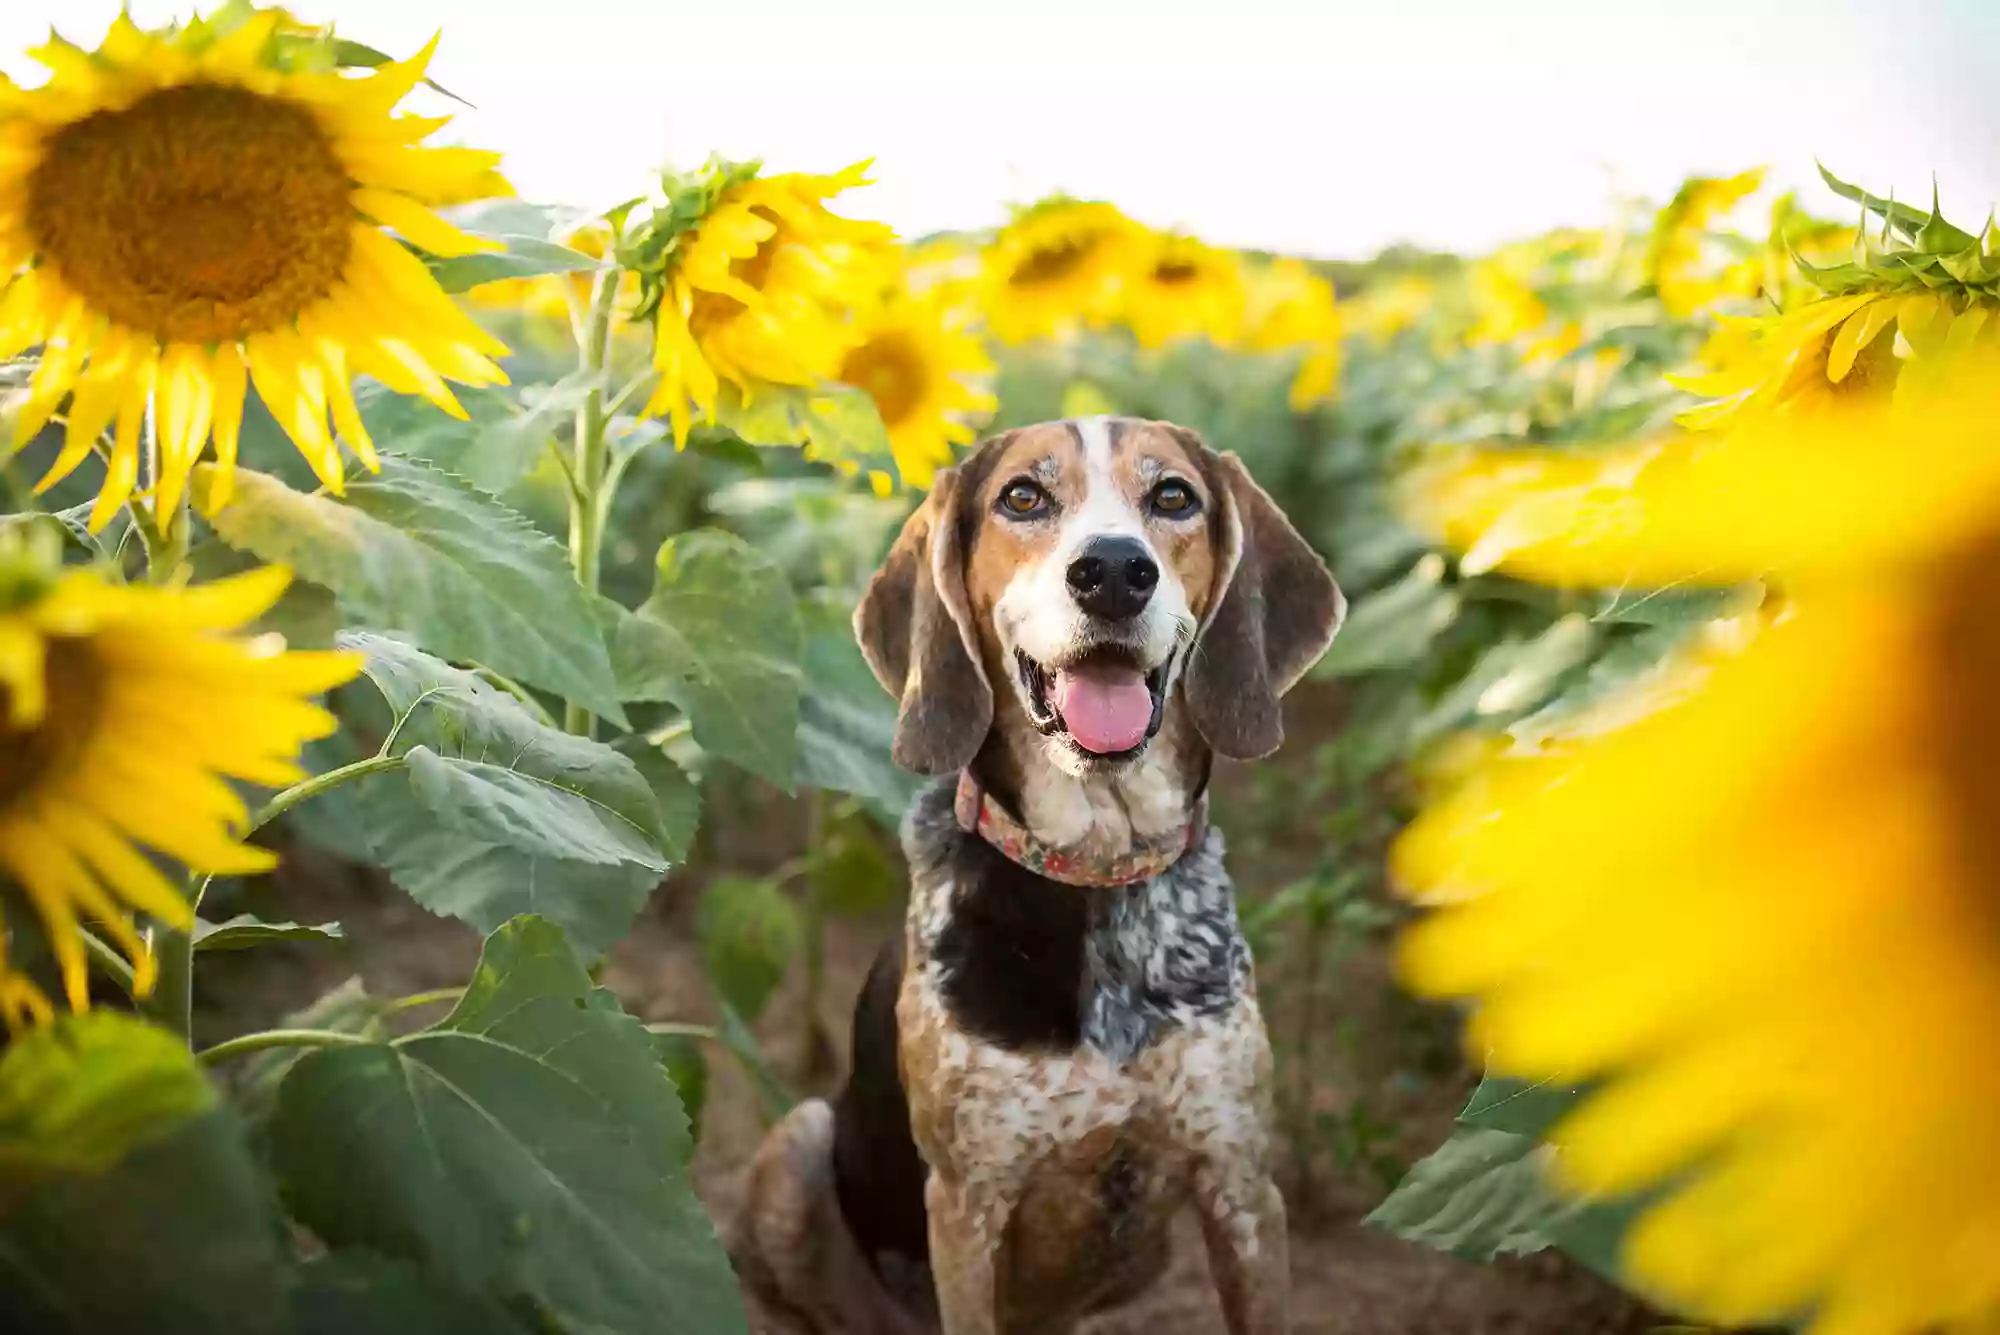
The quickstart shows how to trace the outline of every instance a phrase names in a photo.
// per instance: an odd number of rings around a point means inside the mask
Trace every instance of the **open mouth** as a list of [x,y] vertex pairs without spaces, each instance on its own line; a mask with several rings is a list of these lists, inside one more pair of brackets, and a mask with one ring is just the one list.
[[1098,649],[1062,666],[1043,665],[1016,649],[1016,665],[1027,700],[1031,722],[1043,735],[1064,736],[1080,751],[1105,759],[1121,759],[1139,752],[1161,726],[1170,660],[1148,671],[1140,667],[1125,650]]

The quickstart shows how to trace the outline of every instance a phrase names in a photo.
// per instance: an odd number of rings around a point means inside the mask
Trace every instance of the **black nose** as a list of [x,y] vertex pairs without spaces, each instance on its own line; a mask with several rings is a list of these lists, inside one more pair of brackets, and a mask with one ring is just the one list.
[[1079,607],[1087,614],[1110,621],[1122,621],[1137,615],[1147,605],[1158,581],[1159,569],[1141,541],[1128,537],[1102,537],[1089,540],[1067,567],[1066,581]]

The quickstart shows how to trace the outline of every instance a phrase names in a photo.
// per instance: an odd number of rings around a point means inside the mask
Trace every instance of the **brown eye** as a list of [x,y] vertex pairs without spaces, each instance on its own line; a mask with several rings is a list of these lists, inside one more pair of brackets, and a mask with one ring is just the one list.
[[1191,488],[1186,484],[1177,480],[1169,480],[1160,484],[1152,493],[1151,502],[1153,509],[1161,514],[1173,517],[1184,517],[1198,511],[1199,503]]
[[1001,492],[998,503],[1002,512],[1016,518],[1035,518],[1046,512],[1050,501],[1046,493],[1039,485],[1025,479],[1020,479],[1012,482]]

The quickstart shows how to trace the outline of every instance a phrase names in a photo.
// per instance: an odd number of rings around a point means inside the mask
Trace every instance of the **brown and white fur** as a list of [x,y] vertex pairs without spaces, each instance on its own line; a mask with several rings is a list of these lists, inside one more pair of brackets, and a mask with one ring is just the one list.
[[[884,949],[856,1007],[853,1074],[835,1105],[808,1100],[773,1131],[752,1166],[748,1204],[729,1241],[747,1285],[822,1332],[968,1335],[1067,1331],[1079,1317],[1140,1293],[1165,1266],[1169,1220],[1184,1205],[1196,1208],[1231,1335],[1274,1335],[1288,1328],[1285,1209],[1270,1176],[1267,1124],[1269,1049],[1216,831],[1155,877],[1103,890],[1056,883],[1014,863],[954,821],[949,778],[918,798],[903,831],[914,879],[905,934]],[[1345,605],[1327,569],[1238,462],[1170,424],[1100,418],[1027,427],[992,438],[940,478],[885,560],[855,616],[857,635],[876,676],[901,702],[894,757],[916,772],[950,777],[967,768],[1044,848],[1109,860],[1189,827],[1216,755],[1242,760],[1267,756],[1282,740],[1279,700],[1329,644]],[[1108,654],[1146,674],[1155,702],[1153,732],[1129,752],[1097,756],[1072,740],[1042,691],[1047,674]],[[1073,572],[1087,548],[1136,558],[1149,587],[1114,605],[1084,593]]]

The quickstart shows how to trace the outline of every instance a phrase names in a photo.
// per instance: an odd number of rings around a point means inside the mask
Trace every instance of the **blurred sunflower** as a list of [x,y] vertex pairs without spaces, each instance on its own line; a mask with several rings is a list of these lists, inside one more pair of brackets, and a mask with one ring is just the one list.
[[720,385],[726,379],[748,400],[760,384],[810,386],[831,379],[857,337],[849,313],[875,302],[893,261],[893,233],[882,224],[842,218],[826,209],[826,200],[867,183],[865,161],[834,175],[725,176],[715,197],[691,228],[675,234],[658,302],[653,362],[660,378],[645,412],[670,417],[677,445],[685,443],[695,412],[713,424]]
[[[1829,184],[1885,219],[1880,246],[1867,246],[1854,262],[1818,268],[1800,254],[1796,268],[1814,297],[1777,315],[1725,319],[1698,355],[1704,370],[1665,377],[1675,386],[1713,400],[1679,417],[1682,425],[1705,429],[1767,413],[1811,415],[1850,401],[1906,392],[1951,369],[1964,355],[2000,344],[2000,321],[1992,318],[2000,306],[2000,233],[1981,238],[1950,225],[1934,206],[1929,215],[1875,197],[1828,176]],[[1819,243],[1830,244],[1834,236],[1821,233]]]
[[1241,262],[1235,254],[1184,235],[1152,234],[1147,240],[1123,287],[1122,316],[1142,348],[1155,348],[1180,338],[1201,336],[1222,347],[1232,343],[1242,330],[1245,302],[1245,287]]
[[1465,337],[1471,345],[1520,344],[1523,360],[1530,364],[1556,360],[1582,344],[1581,326],[1572,321],[1552,325],[1553,315],[1526,277],[1516,271],[1524,265],[1524,251],[1506,250],[1473,265],[1467,279],[1474,320]]
[[982,254],[983,311],[990,329],[1004,342],[1017,343],[1065,335],[1107,321],[1114,314],[1125,283],[1138,262],[1142,234],[1138,226],[1112,205],[1058,198],[1026,210],[999,232]]
[[967,382],[992,375],[994,368],[979,339],[954,321],[942,296],[921,297],[900,296],[880,306],[862,324],[862,339],[845,355],[835,378],[869,393],[883,419],[899,474],[907,486],[928,487],[937,469],[951,462],[953,445],[971,443],[976,434],[963,415],[990,412],[997,405],[993,396]]
[[1727,178],[1693,177],[1684,182],[1674,197],[1655,217],[1647,257],[1647,274],[1669,316],[1684,318],[1724,297],[1754,295],[1761,269],[1760,257],[1722,251],[1723,241],[1714,235],[1717,224],[1763,183],[1764,169],[1758,168]]
[[1297,259],[1283,258],[1249,270],[1244,346],[1251,351],[1302,350],[1303,361],[1290,389],[1289,399],[1292,410],[1302,412],[1332,395],[1337,385],[1341,361],[1342,320],[1331,283]]
[[1412,483],[1413,514],[1460,548],[1505,531],[1492,553],[1500,569],[1550,583],[1598,586],[1729,581],[1776,574],[1788,602],[1736,651],[1691,654],[1665,708],[1473,765],[1416,820],[1393,854],[1398,882],[1434,910],[1402,942],[1403,973],[1420,992],[1475,1001],[1469,1037],[1494,1073],[1598,1085],[1551,1134],[1559,1187],[1592,1195],[1657,1190],[1626,1239],[1627,1275],[1678,1309],[1732,1327],[1810,1314],[1816,1335],[1991,1329],[2000,1318],[2000,1067],[1992,1053],[2000,1022],[2000,794],[1991,765],[2000,730],[1992,687],[2000,665],[2000,366],[1976,357],[1919,401],[1873,403],[1814,419],[1762,416],[1726,436],[1694,436],[1598,459],[1514,451],[1444,465]]
[[[499,280],[475,286],[464,294],[469,303],[487,309],[520,311],[539,318],[565,324],[588,303],[594,281],[594,274],[578,272]],[[563,239],[562,245],[595,259],[604,260],[611,237],[610,227],[600,219],[576,229]],[[641,294],[638,276],[628,270],[620,274],[616,313],[621,321],[631,318],[639,307]]]
[[[295,761],[303,742],[331,733],[336,721],[309,698],[355,676],[361,663],[353,653],[287,652],[281,639],[233,634],[269,609],[289,584],[289,571],[270,567],[198,587],[176,589],[111,585],[92,572],[55,570],[15,549],[0,551],[0,868],[38,912],[73,1009],[86,1010],[89,1001],[79,919],[93,918],[133,962],[137,992],[151,989],[155,965],[129,917],[137,909],[182,932],[192,927],[192,909],[143,849],[162,854],[199,873],[242,874],[269,870],[276,857],[238,839],[248,811],[224,779],[277,787],[306,777]],[[16,1021],[37,1009],[27,995],[0,983],[0,1004]]]
[[1379,344],[1414,326],[1436,308],[1438,298],[1436,282],[1428,276],[1406,275],[1373,284],[1343,303],[1345,323],[1370,340]]
[[247,380],[330,491],[343,488],[337,431],[372,470],[376,457],[350,392],[350,373],[359,371],[464,416],[444,379],[487,385],[506,378],[490,358],[506,352],[445,295],[407,244],[444,257],[492,248],[443,221],[428,206],[505,193],[495,154],[417,144],[446,121],[390,113],[421,78],[435,46],[362,77],[285,68],[275,61],[282,12],[268,9],[154,34],[120,15],[94,53],[57,38],[31,53],[52,75],[36,89],[0,88],[0,360],[41,345],[41,360],[15,430],[17,444],[35,436],[69,395],[66,443],[41,488],[66,477],[115,423],[107,476],[90,518],[97,528],[133,493],[139,475],[141,423],[153,405],[161,455],[155,504],[173,510],[211,435],[221,464],[214,504],[227,502]]

